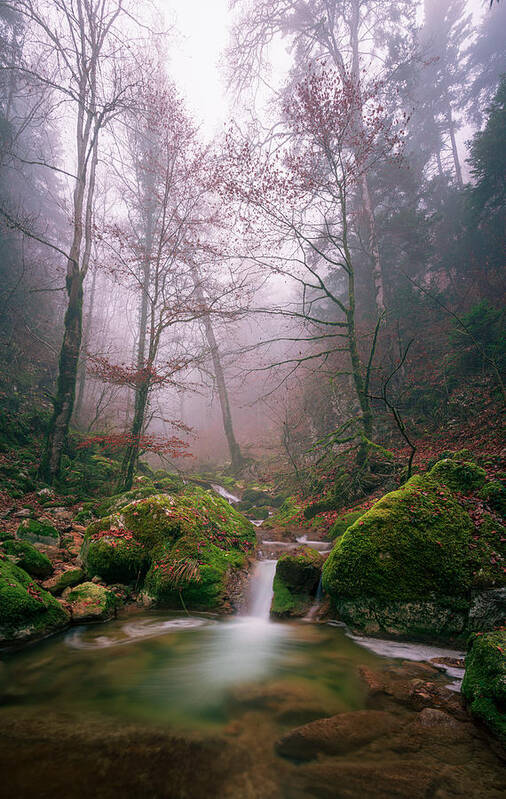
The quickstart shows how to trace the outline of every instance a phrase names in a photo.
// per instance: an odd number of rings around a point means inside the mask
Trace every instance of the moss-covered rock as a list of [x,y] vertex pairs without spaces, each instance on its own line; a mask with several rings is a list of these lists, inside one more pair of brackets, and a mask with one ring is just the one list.
[[273,588],[273,598],[271,606],[271,615],[278,617],[288,616],[297,617],[306,615],[313,603],[320,579],[322,566],[324,561],[322,555],[315,550],[308,547],[303,547],[289,554],[283,555],[277,562]]
[[297,521],[296,517],[300,514],[302,507],[294,497],[287,497],[284,501],[280,508],[264,522],[263,527],[266,529],[270,529],[278,527],[288,527],[291,525],[296,525]]
[[363,516],[366,511],[363,509],[358,509],[354,510],[351,510],[338,518],[332,525],[328,532],[327,536],[332,540],[339,538],[352,524]]
[[141,580],[145,576],[150,562],[149,551],[146,545],[135,539],[133,533],[124,528],[99,530],[87,537],[81,555],[86,565],[87,572],[90,577],[97,576],[110,583],[117,582],[129,583]]
[[486,471],[473,462],[467,461],[461,461],[450,458],[446,458],[437,462],[432,468],[428,474],[431,479],[454,491],[466,493],[479,490],[484,484],[486,480]]
[[58,546],[59,542],[59,533],[52,525],[47,522],[31,519],[25,519],[20,524],[17,530],[17,538],[29,541],[33,543],[39,543],[52,546]]
[[122,508],[120,512],[93,523],[87,529],[81,554],[89,575],[94,573],[111,582],[141,581],[149,567],[144,589],[152,599],[162,605],[181,607],[181,595],[185,604],[200,609],[214,608],[220,604],[225,594],[230,570],[242,567],[246,560],[246,554],[255,544],[255,529],[251,523],[214,492],[193,485],[177,495],[160,494],[136,501]]
[[489,514],[483,514],[479,528],[476,532],[470,545],[470,557],[473,573],[472,583],[474,588],[481,589],[506,587],[506,528],[498,522],[498,520]]
[[69,616],[55,598],[39,587],[27,573],[4,557],[0,559],[0,643],[6,643],[43,637],[67,625],[69,620]]
[[0,542],[9,540],[13,540],[15,537],[13,533],[3,530],[5,531],[0,531]]
[[80,568],[74,568],[70,567],[48,579],[43,584],[43,588],[54,595],[59,595],[66,589],[77,585],[80,583],[85,581],[86,575],[84,571]]
[[6,554],[14,562],[32,576],[44,579],[54,571],[51,562],[47,556],[36,549],[31,543],[27,541],[7,540],[2,543],[0,550]]
[[466,660],[466,669],[462,687],[462,692],[468,702],[470,711],[473,716],[484,724],[506,745],[506,631],[500,630],[482,635],[478,633],[471,638],[469,651]]
[[493,480],[486,483],[480,491],[480,497],[487,502],[492,509],[498,512],[501,516],[506,517],[506,489],[502,482],[498,480]]
[[90,582],[85,582],[75,587],[66,589],[63,594],[66,601],[70,604],[73,621],[103,621],[113,617],[115,615],[119,602],[116,596],[113,592],[101,585]]
[[428,637],[443,635],[465,615],[473,576],[473,567],[469,547],[473,526],[469,516],[449,490],[428,476],[415,475],[402,488],[386,495],[345,531],[333,549],[323,569],[323,585],[342,618],[355,626],[366,629],[366,617],[373,616],[379,632],[387,629],[398,634],[410,635],[417,613],[421,619],[416,632]]

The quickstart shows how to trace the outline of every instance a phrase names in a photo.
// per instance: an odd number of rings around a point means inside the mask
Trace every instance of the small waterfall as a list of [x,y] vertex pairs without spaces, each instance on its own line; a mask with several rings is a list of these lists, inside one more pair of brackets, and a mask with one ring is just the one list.
[[217,493],[228,502],[231,504],[235,504],[240,502],[240,498],[234,495],[228,491],[223,487],[217,484],[211,484],[213,490]]
[[322,576],[320,578],[315,596],[315,600],[312,606],[307,614],[304,618],[304,620],[313,620],[315,617],[319,607],[320,607],[323,595]]
[[276,568],[277,560],[263,560],[256,563],[252,574],[249,589],[249,599],[247,613],[248,616],[260,619],[269,620],[270,610],[273,594],[273,584]]

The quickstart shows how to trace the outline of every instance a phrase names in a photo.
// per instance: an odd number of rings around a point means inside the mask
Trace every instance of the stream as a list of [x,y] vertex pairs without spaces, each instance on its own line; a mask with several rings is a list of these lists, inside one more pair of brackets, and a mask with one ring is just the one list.
[[[10,777],[0,782],[0,796],[85,798],[208,799],[303,799],[309,797],[356,799],[489,797],[501,799],[501,763],[482,734],[463,717],[458,732],[450,725],[434,731],[417,729],[418,712],[392,696],[372,705],[362,673],[386,675],[405,691],[406,680],[429,678],[442,687],[452,683],[458,689],[461,670],[438,671],[426,662],[439,657],[459,657],[461,653],[434,647],[349,636],[340,623],[312,624],[307,621],[275,622],[269,618],[276,559],[257,560],[250,578],[245,615],[230,618],[135,609],[125,610],[112,622],[76,627],[16,652],[4,653],[0,665],[0,772]],[[338,714],[356,726],[345,737],[347,743],[339,753],[291,759],[276,753],[277,742],[294,727]],[[378,722],[391,732],[369,742],[368,733]],[[352,742],[367,731],[362,746]]]

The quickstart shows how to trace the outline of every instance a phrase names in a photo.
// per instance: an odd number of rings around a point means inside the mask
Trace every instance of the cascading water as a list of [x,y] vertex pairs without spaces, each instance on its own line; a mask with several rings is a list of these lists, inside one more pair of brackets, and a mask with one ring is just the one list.
[[213,490],[217,493],[228,502],[231,504],[235,504],[240,502],[240,498],[234,495],[223,487],[217,484],[211,484]]
[[273,584],[276,568],[276,560],[262,560],[256,562],[252,575],[249,588],[249,598],[247,615],[254,618],[267,620],[270,614],[270,610],[273,594]]

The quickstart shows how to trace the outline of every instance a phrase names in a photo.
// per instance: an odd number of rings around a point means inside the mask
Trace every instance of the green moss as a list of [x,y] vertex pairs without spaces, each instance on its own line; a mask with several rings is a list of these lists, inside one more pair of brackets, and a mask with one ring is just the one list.
[[[162,604],[180,607],[179,588],[187,605],[201,609],[217,607],[224,596],[229,570],[243,566],[246,553],[256,542],[255,529],[251,523],[214,492],[193,486],[176,495],[159,495],[136,501],[125,507],[117,514],[95,522],[88,527],[81,553],[89,574],[95,572],[108,581],[128,581],[143,577],[150,563],[145,586],[151,597]],[[174,568],[179,573],[191,574],[186,564],[196,564],[196,573],[192,579],[174,581]]]
[[339,538],[352,524],[363,516],[366,511],[362,508],[357,510],[352,510],[344,514],[335,521],[328,532],[327,536],[332,540]]
[[499,513],[504,517],[506,516],[506,490],[503,484],[498,480],[494,480],[486,483],[481,490],[479,496],[489,504],[491,508]]
[[294,522],[301,510],[302,506],[298,503],[294,497],[287,497],[279,509],[263,523],[263,528],[268,529],[279,526],[287,526]]
[[44,554],[40,552],[30,543],[26,541],[6,540],[1,546],[1,551],[13,558],[19,567],[23,569],[32,576],[40,578],[46,578],[52,573],[53,569],[52,565],[48,557]]
[[68,588],[75,586],[84,581],[86,574],[81,568],[71,568],[62,572],[52,580],[47,588],[53,595],[58,595]]
[[266,520],[269,516],[269,512],[266,507],[251,507],[247,512],[248,517],[257,520],[261,520],[259,519]]
[[506,528],[499,523],[497,519],[488,514],[484,514],[478,532],[473,536],[473,540],[470,546],[470,557],[473,573],[473,588],[489,588],[506,586],[506,573],[504,569],[506,561]]
[[320,580],[323,558],[320,553],[308,547],[304,547],[292,553],[284,555],[277,561],[276,572],[273,587],[274,592],[271,608],[271,614],[275,616],[304,616],[310,609]]
[[22,521],[17,530],[17,537],[23,540],[27,540],[31,542],[57,546],[59,542],[59,533],[53,526],[48,523],[32,519],[26,519]]
[[185,606],[200,610],[211,610],[219,607],[225,595],[230,570],[242,567],[245,563],[245,553],[236,548],[224,550],[214,544],[199,540],[189,535],[179,539],[173,544],[167,544],[160,547],[154,556],[152,565],[146,579],[145,588],[149,596],[163,606],[181,608],[181,596]]
[[271,606],[271,615],[277,617],[301,617],[305,616],[312,606],[314,599],[312,595],[306,592],[293,592],[276,573],[273,584],[273,598]]
[[473,716],[485,724],[502,742],[506,745],[506,631],[502,630],[483,634],[477,633],[471,638],[469,651],[466,660],[466,669],[461,691],[469,704],[470,710]]
[[74,619],[83,621],[97,619],[104,620],[111,617],[115,612],[118,605],[119,601],[113,592],[100,585],[90,582],[85,582],[71,589],[67,589],[64,594],[65,598],[72,606],[72,614]]
[[13,540],[14,538],[14,534],[10,532],[6,531],[0,531],[0,542],[4,541]]
[[24,640],[34,637],[41,637],[65,626],[68,622],[68,616],[56,599],[38,586],[26,572],[6,559],[0,559],[0,641]]
[[409,480],[402,488],[386,495],[381,499],[345,532],[332,551],[323,569],[323,586],[333,600],[369,597],[387,602],[426,599],[439,595],[461,597],[466,595],[472,583],[472,569],[468,550],[473,527],[469,516],[450,493],[428,477],[416,476]]
[[81,554],[86,564],[87,573],[90,577],[98,576],[107,582],[129,583],[143,578],[148,568],[150,559],[148,551],[144,545],[135,539],[129,531],[121,529],[94,533],[86,541],[86,545]]
[[429,477],[433,480],[455,491],[466,493],[479,490],[486,481],[486,472],[474,463],[469,461],[459,461],[448,458],[439,461],[433,466],[429,473]]

